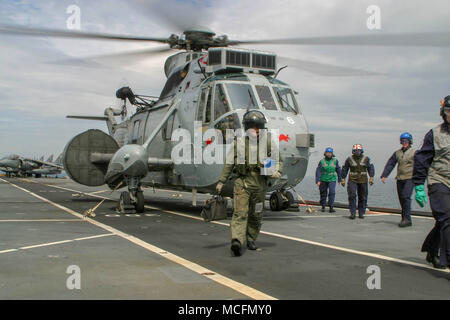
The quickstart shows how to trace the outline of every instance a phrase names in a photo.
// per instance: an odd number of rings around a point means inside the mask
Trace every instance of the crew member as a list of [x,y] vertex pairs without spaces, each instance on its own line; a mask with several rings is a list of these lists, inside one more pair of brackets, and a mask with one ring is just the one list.
[[[262,174],[263,163],[265,159],[259,159],[259,139],[257,139],[257,147],[254,149],[254,144],[249,142],[250,136],[245,136],[245,163],[240,164],[238,161],[237,143],[234,141],[234,162],[225,164],[216,189],[219,194],[224,185],[234,170],[238,176],[234,183],[234,211],[231,223],[231,250],[236,257],[242,255],[242,247],[247,241],[247,247],[251,250],[258,249],[255,243],[260,231],[264,204],[267,187],[267,182],[268,176]],[[260,134],[260,129],[264,129],[267,121],[263,114],[259,111],[255,110],[251,110],[246,113],[243,118],[243,123],[245,131],[257,138]],[[278,170],[268,177],[275,179],[280,179],[282,172],[282,162],[279,155]],[[250,153],[257,152],[257,164],[250,164]],[[269,136],[268,141],[267,149],[270,158],[271,145]]]
[[328,195],[328,204],[330,213],[335,212],[334,207],[336,181],[341,182],[341,169],[337,160],[334,155],[334,151],[331,147],[327,147],[324,153],[324,158],[320,160],[320,161],[316,170],[316,183],[319,187],[320,195],[320,204],[322,207],[322,212],[325,212],[326,202]]
[[422,146],[416,153],[414,160],[413,181],[415,188],[415,199],[422,208],[427,201],[427,197],[424,188],[425,179],[427,179],[428,189],[428,194],[430,198],[430,205],[433,216],[436,220],[435,225],[426,238],[422,247],[422,252],[427,252],[427,261],[433,264],[434,267],[443,269],[450,266],[450,130],[450,96],[446,96],[441,103],[440,115],[443,119],[443,123],[429,131],[425,136]]
[[388,161],[381,176],[382,183],[384,183],[396,165],[398,164],[397,169],[397,191],[399,200],[402,210],[402,219],[398,227],[408,227],[412,225],[411,216],[411,197],[413,190],[413,186],[412,179],[414,163],[414,156],[416,149],[412,148],[413,138],[411,134],[407,132],[400,135],[400,143],[403,147],[392,154],[391,158]]
[[[345,180],[348,172],[350,171],[348,184],[347,188],[350,213],[349,219],[355,219],[356,213],[356,198],[358,194],[358,208],[359,218],[363,219],[366,211],[368,190],[368,179],[370,185],[373,185],[374,181],[375,169],[368,156],[363,155],[364,151],[363,146],[359,144],[355,144],[352,148],[352,156],[348,157],[346,160],[342,170],[342,179],[341,184],[345,187]],[[370,179],[366,176],[369,174]]]

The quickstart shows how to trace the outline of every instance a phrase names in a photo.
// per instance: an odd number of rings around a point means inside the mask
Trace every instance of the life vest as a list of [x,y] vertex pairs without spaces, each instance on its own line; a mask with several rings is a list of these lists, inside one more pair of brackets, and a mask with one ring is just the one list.
[[444,130],[443,126],[441,125],[433,128],[433,141],[435,153],[432,163],[429,169],[428,178],[428,184],[441,183],[445,185],[450,188],[450,134],[448,130]]
[[408,150],[404,151],[401,149],[397,151],[396,150],[397,168],[397,175],[396,179],[399,180],[405,180],[412,179],[413,174],[414,162],[414,157],[416,150],[417,149],[409,148]]
[[337,181],[336,165],[337,161],[334,157],[332,159],[328,160],[324,157],[321,161],[321,174],[320,181],[327,182]]
[[359,158],[357,158],[353,155],[348,158],[350,163],[350,167],[349,180],[358,183],[367,183],[368,179],[367,176],[368,162],[368,158],[367,156],[363,156]]

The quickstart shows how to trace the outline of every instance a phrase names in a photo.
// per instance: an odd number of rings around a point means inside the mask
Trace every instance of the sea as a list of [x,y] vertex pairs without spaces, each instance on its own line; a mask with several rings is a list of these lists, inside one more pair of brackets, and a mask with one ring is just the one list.
[[[396,178],[388,179],[384,185],[381,181],[381,179],[375,178],[375,182],[373,186],[369,186],[368,195],[368,207],[370,210],[370,206],[401,209],[396,188]],[[295,187],[295,191],[299,193],[303,198],[304,200],[311,201],[319,201],[320,199],[319,189],[315,182],[315,178],[311,176],[310,177],[306,176],[302,182]],[[347,186],[343,187],[338,184],[336,187],[336,197],[335,202],[338,203],[348,204]],[[422,208],[414,201],[414,192],[413,190],[412,199],[412,210],[417,211],[421,211],[432,212],[428,203]]]

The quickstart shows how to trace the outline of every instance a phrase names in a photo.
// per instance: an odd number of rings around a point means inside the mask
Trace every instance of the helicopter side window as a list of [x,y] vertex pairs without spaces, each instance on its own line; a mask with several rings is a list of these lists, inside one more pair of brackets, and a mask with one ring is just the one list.
[[162,133],[163,140],[171,140],[174,124],[175,114],[177,113],[173,113],[168,119],[166,122],[166,123],[163,128]]
[[275,94],[276,95],[282,111],[289,112],[297,114],[299,113],[299,109],[295,98],[290,88],[277,87],[273,87]]
[[265,86],[255,86],[257,91],[258,95],[263,107],[267,110],[277,110],[277,108],[274,100],[269,87]]
[[230,111],[229,103],[228,103],[223,86],[222,84],[218,84],[217,86],[216,84],[214,103],[214,120],[216,120],[222,115]]
[[204,120],[204,124],[209,124],[211,121],[211,114],[212,96],[212,89],[211,87],[208,91],[208,95],[207,100],[205,114]]
[[181,83],[186,76],[189,71],[189,67],[190,65],[188,62],[185,67],[173,73],[168,79],[160,95],[160,99],[163,99],[174,94],[174,92],[179,84]]
[[258,108],[254,94],[251,86],[247,84],[235,83],[227,83],[226,88],[231,101],[231,103],[234,109],[256,109]]
[[201,91],[200,98],[198,104],[197,114],[196,121],[201,121],[203,120],[203,116],[205,104],[207,89],[208,88],[203,88]]
[[132,139],[132,144],[133,144],[137,143],[138,139],[140,124],[140,120],[138,120],[134,122],[134,125]]

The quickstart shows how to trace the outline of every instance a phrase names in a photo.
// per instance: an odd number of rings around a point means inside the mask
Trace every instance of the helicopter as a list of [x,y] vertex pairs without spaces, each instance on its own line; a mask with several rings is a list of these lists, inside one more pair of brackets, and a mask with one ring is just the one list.
[[[164,65],[164,71],[167,81],[158,97],[135,94],[130,87],[122,87],[115,94],[123,103],[122,108],[107,107],[103,116],[71,115],[66,117],[74,119],[105,121],[108,128],[108,134],[100,130],[91,129],[77,135],[68,142],[64,150],[63,164],[66,172],[71,179],[86,186],[108,185],[111,189],[128,188],[120,194],[118,209],[121,213],[144,212],[143,187],[162,188],[192,192],[192,200],[195,206],[197,193],[213,193],[224,164],[188,163],[176,163],[171,156],[177,142],[171,138],[176,129],[186,129],[193,137],[197,128],[203,133],[210,129],[238,129],[242,127],[242,117],[249,109],[258,109],[266,117],[268,129],[279,129],[279,149],[283,164],[283,174],[279,180],[273,181],[269,179],[267,191],[271,193],[269,202],[271,210],[278,211],[286,208],[295,200],[290,190],[302,181],[306,173],[311,148],[316,144],[297,98],[298,92],[288,84],[278,79],[278,75],[285,66],[278,68],[277,63],[280,58],[274,53],[240,48],[235,46],[257,44],[413,46],[450,46],[450,33],[420,34],[388,34],[240,41],[228,39],[226,35],[218,36],[208,28],[194,28],[185,30],[181,36],[173,34],[169,38],[140,37],[72,31],[65,31],[9,26],[0,26],[0,33],[18,35],[128,41],[159,42],[168,46],[129,52],[150,55],[176,49],[181,51],[168,57]],[[375,74],[366,71],[290,59],[290,64],[311,71],[324,69],[353,74]],[[232,196],[233,176],[225,185],[222,192],[223,196]],[[127,102],[136,107],[136,111],[127,118]],[[202,148],[208,147],[208,141],[202,140]],[[195,123],[200,123],[200,128],[195,127]],[[122,117],[118,123],[116,117]]]

